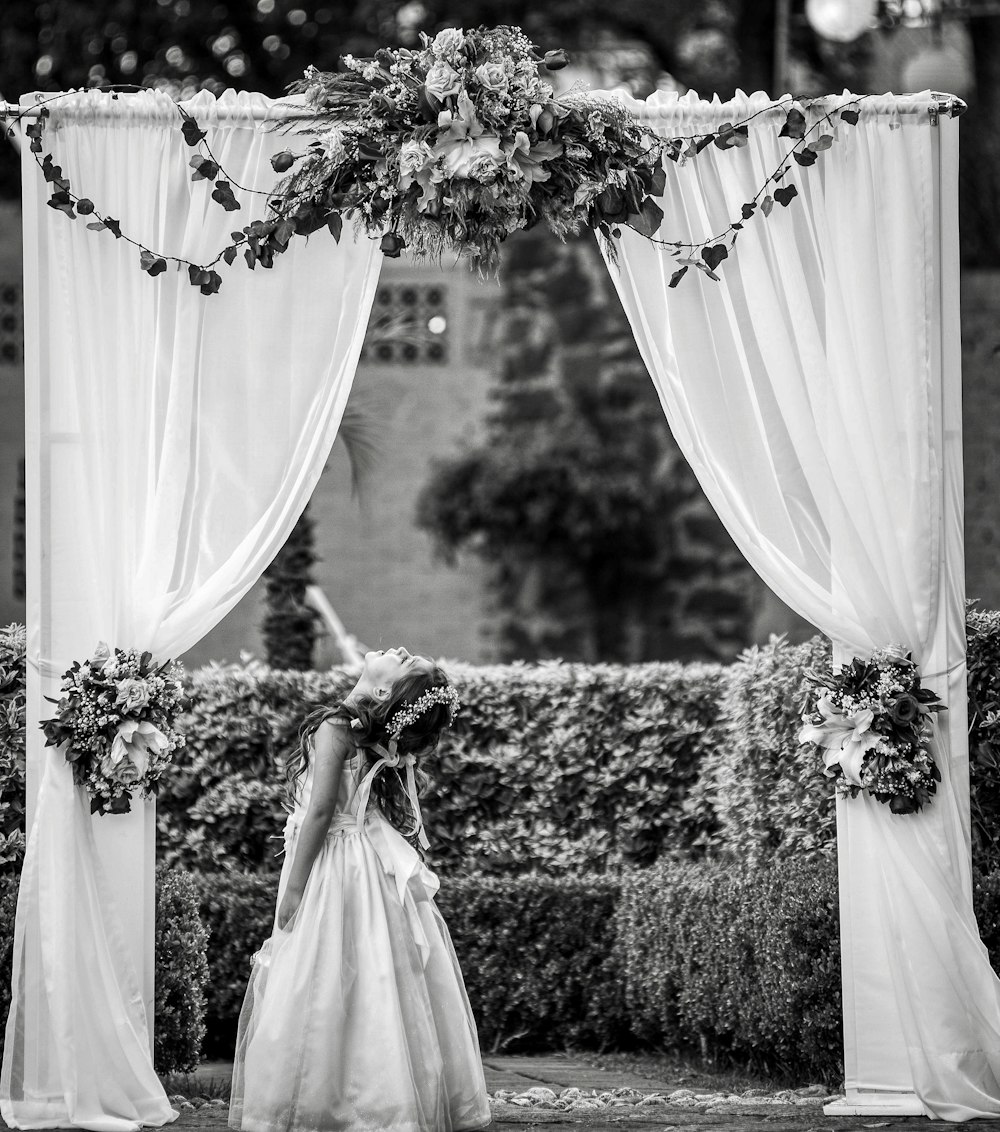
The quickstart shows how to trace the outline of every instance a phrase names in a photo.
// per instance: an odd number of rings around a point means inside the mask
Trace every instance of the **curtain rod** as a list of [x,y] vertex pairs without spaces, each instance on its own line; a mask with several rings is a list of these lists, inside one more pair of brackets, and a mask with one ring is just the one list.
[[[684,101],[685,96],[669,99],[655,99],[654,103],[613,92],[595,90],[595,94],[612,94],[621,98],[635,119],[667,126],[672,118],[698,118],[713,119],[741,117],[750,109],[750,100],[720,102]],[[963,100],[950,94],[931,92],[931,98],[920,100],[914,95],[863,96],[858,109],[878,114],[897,113],[904,114],[926,112],[934,125],[939,115],[958,117],[968,108]],[[316,112],[274,101],[269,107],[254,107],[212,108],[218,125],[230,120],[277,121],[309,120],[318,116]],[[34,118],[39,116],[40,107],[21,108],[17,103],[0,102],[0,121],[21,118]],[[758,117],[785,112],[787,99],[768,107],[765,103],[752,111]],[[858,96],[845,95],[826,96],[816,99],[796,99],[816,105],[841,100],[848,103]],[[80,107],[63,105],[59,110],[71,114]],[[131,92],[117,96],[122,100],[143,92]],[[112,116],[104,107],[98,116]]]
[[623,96],[627,110],[638,120],[647,124],[668,127],[675,121],[689,127],[692,120],[709,125],[725,121],[735,122],[752,114],[757,121],[786,113],[792,101],[807,105],[807,110],[835,111],[839,105],[846,108],[855,104],[862,115],[917,114],[926,112],[932,125],[936,125],[939,116],[958,117],[968,108],[962,99],[947,93],[929,92],[929,96],[918,94],[855,95],[848,92],[814,98],[800,98],[789,95],[777,101],[760,94],[748,95],[738,92],[741,97],[724,101],[695,100],[686,95],[652,95],[646,101]]
[[[221,124],[233,120],[276,121],[309,120],[317,116],[315,111],[307,111],[297,107],[282,106],[279,102],[265,108],[234,107],[231,111],[227,109],[220,111],[216,108],[212,112],[216,122],[211,122],[206,119],[206,124]],[[22,108],[17,103],[0,102],[0,120],[32,119],[40,116],[41,105]],[[95,112],[94,106],[87,107],[60,105],[55,103],[54,115],[73,116],[75,110],[84,109],[87,115],[94,117],[111,117],[114,113],[109,109],[101,108]],[[128,94],[119,94],[119,99],[129,98]]]

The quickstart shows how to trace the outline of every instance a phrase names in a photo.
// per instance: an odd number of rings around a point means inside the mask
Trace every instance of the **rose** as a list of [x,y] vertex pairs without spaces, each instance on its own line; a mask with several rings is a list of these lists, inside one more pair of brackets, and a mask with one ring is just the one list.
[[891,717],[893,722],[902,725],[914,722],[920,716],[920,704],[911,694],[903,693],[888,704]]
[[101,641],[95,649],[91,659],[91,664],[95,667],[100,667],[111,658],[111,651],[107,643]]
[[446,62],[438,60],[430,68],[425,79],[424,90],[428,97],[441,104],[447,97],[457,95],[462,87],[461,78],[456,70]]
[[488,62],[477,66],[474,73],[480,84],[485,90],[498,93],[502,93],[507,91],[509,83],[508,77],[501,63]]
[[400,172],[401,178],[412,178],[432,161],[432,154],[429,145],[424,142],[419,142],[411,139],[404,142],[400,149],[399,156]]
[[498,137],[490,135],[477,137],[468,136],[460,140],[456,139],[447,146],[439,144],[444,170],[448,176],[458,178],[468,178],[475,175],[477,179],[482,180],[487,162],[496,167],[501,159],[500,144]]
[[406,245],[405,240],[398,233],[392,232],[388,232],[383,235],[380,242],[380,249],[385,257],[390,258],[399,258],[401,251]]
[[548,70],[553,71],[561,69],[569,64],[570,58],[567,52],[563,49],[556,49],[545,52],[542,63]]
[[148,704],[150,697],[149,687],[145,681],[140,679],[128,678],[117,683],[117,697],[115,701],[115,706],[121,706],[124,713],[131,713],[139,710]]
[[465,43],[464,31],[459,28],[445,28],[436,35],[430,46],[432,52],[437,60],[445,59],[452,61],[456,60],[463,50]]
[[101,758],[100,765],[101,773],[107,780],[124,784],[130,786],[138,782],[140,775],[139,769],[131,759],[125,758],[116,763],[110,755],[105,755]]
[[321,137],[322,148],[327,160],[334,164],[340,164],[346,157],[345,136],[342,130],[334,128]]

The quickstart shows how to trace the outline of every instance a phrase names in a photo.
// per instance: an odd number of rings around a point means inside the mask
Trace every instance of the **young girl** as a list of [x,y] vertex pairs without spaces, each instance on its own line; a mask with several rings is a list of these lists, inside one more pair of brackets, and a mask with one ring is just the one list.
[[430,661],[400,648],[367,653],[360,681],[339,708],[316,711],[306,718],[288,776],[296,804],[285,826],[285,858],[279,882],[275,927],[256,957],[239,1025],[229,1124],[246,1132],[449,1132],[483,1127],[491,1122],[476,1028],[448,930],[433,900],[439,882],[401,832],[426,845],[416,793],[414,763],[433,748],[458,709],[458,698],[443,672]]

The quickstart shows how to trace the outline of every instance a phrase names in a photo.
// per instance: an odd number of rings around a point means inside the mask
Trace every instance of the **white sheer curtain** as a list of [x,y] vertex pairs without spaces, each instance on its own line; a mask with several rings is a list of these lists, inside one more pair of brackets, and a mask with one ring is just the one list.
[[[679,264],[664,251],[626,230],[611,272],[674,435],[738,547],[772,590],[834,640],[840,660],[896,641],[908,646],[950,706],[935,742],[944,779],[932,806],[917,816],[898,817],[866,797],[838,805],[848,1094],[915,1091],[929,1115],[958,1120],[1000,1112],[1000,989],[980,940],[971,904],[966,721],[960,383],[956,214],[957,122],[930,120],[930,94],[879,98],[863,105],[857,126],[837,125],[837,141],[806,171],[793,164],[783,184],[795,183],[799,198],[747,223],[715,283],[692,267],[674,290],[667,286]],[[754,115],[747,147],[722,151],[712,146],[681,167],[668,163],[662,239],[697,241],[726,229],[790,146],[778,133],[784,112],[767,110],[767,95],[739,96],[729,105],[663,95],[630,108],[665,136],[689,135]]]
[[[37,725],[42,693],[57,694],[59,674],[74,658],[86,658],[99,640],[165,657],[181,655],[226,614],[257,579],[290,532],[321,474],[348,398],[379,273],[377,244],[346,232],[338,248],[326,232],[293,244],[271,272],[224,266],[221,293],[204,298],[181,269],[152,278],[140,272],[136,248],[45,207],[41,178],[25,155],[26,319],[38,322],[29,338],[27,454],[32,577],[29,595],[29,759],[43,763],[42,778],[21,881],[14,940],[13,991],[0,1084],[0,1109],[8,1124],[23,1128],[76,1126],[118,1132],[175,1118],[152,1067],[148,1030],[150,923],[152,804],[134,803],[134,816],[94,819],[61,754],[42,750]],[[227,243],[229,232],[263,215],[266,197],[236,190],[242,211],[228,213],[210,199],[211,186],[193,181],[172,100],[148,91],[131,96],[81,95],[53,103],[45,137],[77,194],[90,196],[148,247],[205,262]],[[263,96],[228,93],[217,101],[206,93],[187,103],[233,183],[266,191],[276,180],[268,159],[290,142],[274,127],[287,113]],[[139,859],[140,915],[130,906],[134,892],[109,882],[119,859],[127,877],[130,855]],[[94,830],[107,844],[99,855]]]

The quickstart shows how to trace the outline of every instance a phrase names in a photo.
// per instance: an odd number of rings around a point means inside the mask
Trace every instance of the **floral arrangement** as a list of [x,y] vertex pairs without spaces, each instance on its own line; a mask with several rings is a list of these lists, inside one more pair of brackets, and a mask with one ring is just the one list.
[[40,722],[49,746],[63,746],[77,785],[85,787],[91,797],[91,813],[129,813],[132,790],[139,789],[145,798],[156,794],[160,777],[185,738],[173,728],[173,720],[183,705],[178,666],[167,661],[157,665],[149,652],[117,649],[113,652],[102,642],[89,660],[74,662],[63,676],[61,700],[48,699],[59,707],[56,717]]
[[665,183],[661,149],[654,136],[637,125],[617,101],[577,90],[555,98],[551,84],[540,76],[540,66],[556,71],[569,61],[563,50],[541,53],[517,27],[471,29],[447,28],[431,38],[423,34],[421,49],[381,49],[368,61],[345,56],[346,72],[326,73],[310,68],[293,90],[304,95],[320,117],[307,128],[316,137],[303,155],[285,151],[272,159],[276,171],[284,172],[301,162],[272,195],[272,206],[293,223],[296,232],[330,225],[338,236],[343,217],[355,218],[370,234],[382,236],[381,251],[395,258],[405,246],[420,256],[440,257],[445,250],[468,255],[484,273],[497,270],[502,242],[514,232],[543,222],[561,239],[587,225],[611,238],[617,224],[628,224],[651,237],[664,216],[652,197],[663,194]]
[[388,722],[387,729],[392,738],[398,740],[403,730],[436,704],[442,704],[448,709],[449,715],[448,726],[453,723],[460,710],[460,700],[453,686],[447,684],[434,687],[424,693],[412,703],[395,713]]
[[834,778],[839,795],[855,797],[862,789],[897,814],[915,813],[930,801],[942,776],[930,751],[932,714],[946,709],[935,693],[922,687],[919,671],[910,654],[895,646],[875,652],[869,661],[856,658],[830,677],[811,677],[823,691],[812,710],[804,714],[798,742],[824,748],[825,775]]

